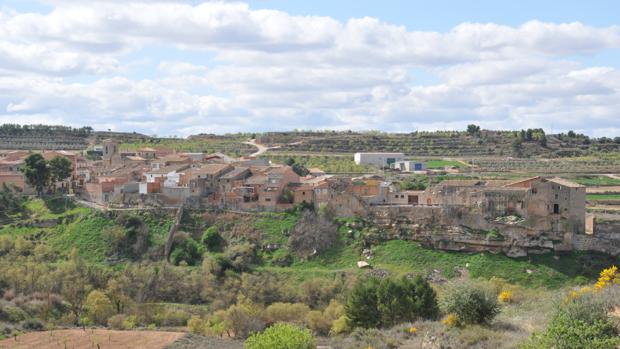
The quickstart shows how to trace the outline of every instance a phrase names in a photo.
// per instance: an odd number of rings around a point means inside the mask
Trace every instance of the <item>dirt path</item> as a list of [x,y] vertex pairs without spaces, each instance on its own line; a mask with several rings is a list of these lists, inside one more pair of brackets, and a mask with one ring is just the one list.
[[90,348],[111,349],[162,349],[185,336],[185,333],[181,332],[139,331],[120,331],[100,329],[89,329],[85,330],[77,329],[37,332],[31,332],[18,336],[16,339],[12,338],[0,341],[0,348],[25,349],[35,348],[40,349]]
[[252,139],[252,140],[244,142],[242,143],[254,146],[258,148],[258,150],[250,155],[252,157],[256,157],[266,152],[271,149],[276,149],[280,147],[278,146],[272,147],[268,147],[264,145],[256,143],[255,139]]

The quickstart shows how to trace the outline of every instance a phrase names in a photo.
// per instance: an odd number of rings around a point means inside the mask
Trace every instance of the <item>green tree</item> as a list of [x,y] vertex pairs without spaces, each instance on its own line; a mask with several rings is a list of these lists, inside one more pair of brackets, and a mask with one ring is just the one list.
[[72,164],[70,160],[65,157],[60,156],[56,156],[51,160],[49,161],[50,177],[51,181],[56,183],[64,181],[70,177],[72,172]]
[[523,145],[522,141],[520,138],[516,138],[512,143],[512,149],[514,153],[518,156],[520,156],[522,155]]
[[23,199],[17,195],[15,187],[10,187],[4,182],[0,191],[0,216],[4,216],[12,214],[19,212],[23,210]]
[[467,133],[472,136],[479,136],[480,132],[480,126],[478,126],[474,124],[469,124],[467,127]]
[[35,187],[38,196],[41,196],[43,194],[43,190],[48,184],[50,180],[50,170],[47,163],[41,154],[36,153],[28,156],[25,160],[25,164],[22,170],[26,179],[27,183]]
[[362,327],[367,328],[378,327],[381,323],[381,313],[378,307],[377,293],[380,283],[376,278],[370,278],[368,279],[359,281],[348,296],[345,306],[345,313],[352,327]]
[[290,324],[279,323],[267,328],[263,333],[257,333],[249,337],[244,344],[244,349],[312,349],[316,348],[316,340],[309,329],[302,329]]
[[175,242],[173,249],[170,255],[171,259],[175,265],[179,265],[183,261],[189,265],[194,265],[201,260],[202,252],[200,247],[196,241],[189,237],[181,239]]

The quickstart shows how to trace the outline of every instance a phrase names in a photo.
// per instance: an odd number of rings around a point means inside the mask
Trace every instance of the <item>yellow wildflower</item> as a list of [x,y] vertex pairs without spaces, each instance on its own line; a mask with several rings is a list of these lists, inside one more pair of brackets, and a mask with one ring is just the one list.
[[513,293],[510,291],[502,291],[498,296],[498,301],[501,303],[511,303],[513,300]]
[[459,325],[459,323],[458,318],[456,314],[448,314],[441,322],[445,325],[449,327],[454,327]]
[[409,329],[409,333],[412,334],[414,334],[414,336],[417,332],[417,328],[415,327],[410,327]]

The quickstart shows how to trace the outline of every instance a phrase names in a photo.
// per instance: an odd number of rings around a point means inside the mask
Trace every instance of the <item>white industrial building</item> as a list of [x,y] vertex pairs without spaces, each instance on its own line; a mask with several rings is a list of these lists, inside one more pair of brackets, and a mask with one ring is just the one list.
[[354,158],[356,164],[361,165],[369,165],[383,168],[385,167],[389,167],[396,162],[404,160],[404,153],[380,153],[355,153]]

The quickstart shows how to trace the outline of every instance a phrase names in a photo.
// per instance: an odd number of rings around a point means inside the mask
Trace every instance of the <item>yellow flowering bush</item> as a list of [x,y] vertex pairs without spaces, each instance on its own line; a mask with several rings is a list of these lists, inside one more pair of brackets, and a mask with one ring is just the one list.
[[618,274],[618,269],[616,266],[612,266],[609,268],[605,269],[600,272],[600,275],[598,280],[594,286],[596,290],[599,290],[612,285],[616,284],[620,284],[620,277]]
[[514,299],[513,294],[513,292],[506,290],[501,292],[500,292],[498,296],[498,302],[503,303],[512,303]]
[[409,333],[414,335],[417,334],[417,328],[415,327],[410,327],[408,331]]
[[449,327],[455,327],[459,325],[459,321],[457,315],[452,313],[450,314],[448,314],[441,322],[445,325]]

